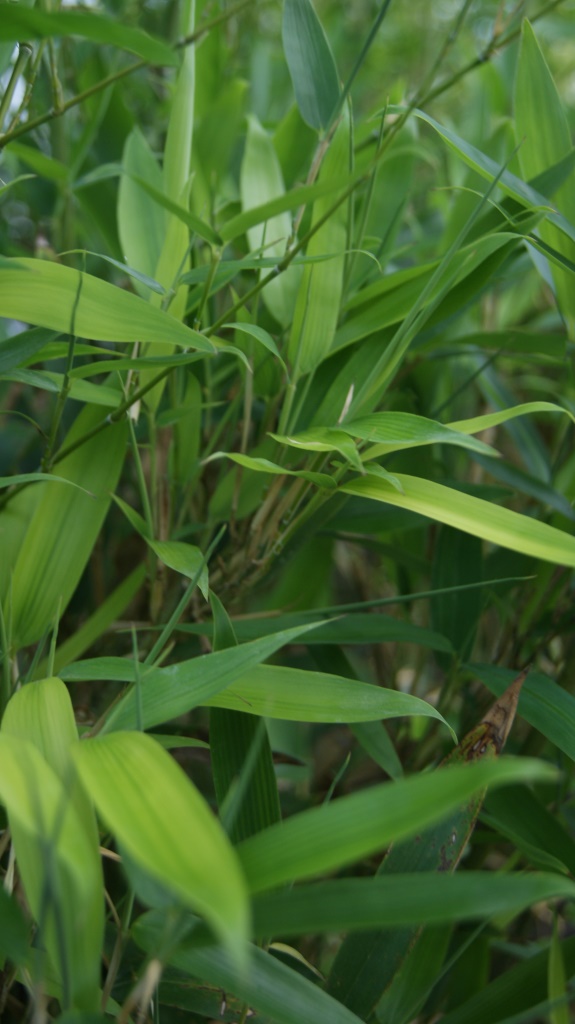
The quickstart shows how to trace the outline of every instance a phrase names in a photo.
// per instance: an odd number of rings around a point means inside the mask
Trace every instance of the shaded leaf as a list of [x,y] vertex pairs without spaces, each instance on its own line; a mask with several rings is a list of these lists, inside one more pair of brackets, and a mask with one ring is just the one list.
[[232,850],[222,830],[202,797],[169,755],[149,737],[140,733],[118,733],[78,745],[74,753],[79,772],[102,817],[137,864],[170,889],[186,904],[204,914],[237,961],[242,961],[248,926],[248,907],[244,880]]
[[324,130],[328,128],[339,100],[340,91],[338,75],[332,52],[311,0],[284,0],[282,35],[284,50],[298,106],[303,120],[312,128]]

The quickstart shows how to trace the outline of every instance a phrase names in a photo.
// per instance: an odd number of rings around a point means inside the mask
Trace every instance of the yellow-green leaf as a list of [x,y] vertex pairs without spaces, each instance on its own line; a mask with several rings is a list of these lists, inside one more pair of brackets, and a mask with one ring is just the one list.
[[528,517],[426,479],[401,474],[397,474],[397,480],[401,483],[402,492],[398,491],[387,481],[370,476],[348,482],[340,488],[343,492],[360,497],[369,498],[410,510],[512,550],[561,565],[575,567],[575,538],[560,530]]
[[204,915],[221,939],[238,960],[242,960],[249,927],[249,915],[246,886],[239,863],[225,834],[200,794],[167,752],[144,733],[117,733],[80,744],[74,752],[79,772],[103,819],[137,865],[174,893],[175,898]]
[[[155,341],[162,345],[172,344],[214,353],[214,348],[204,336],[180,323],[171,315],[153,307],[135,295],[93,276],[47,260],[25,258],[17,260],[19,265],[27,270],[0,268],[0,316],[14,319],[69,333],[73,322],[76,335],[99,341],[112,341],[124,343]],[[82,279],[82,287],[78,298],[80,275]]]

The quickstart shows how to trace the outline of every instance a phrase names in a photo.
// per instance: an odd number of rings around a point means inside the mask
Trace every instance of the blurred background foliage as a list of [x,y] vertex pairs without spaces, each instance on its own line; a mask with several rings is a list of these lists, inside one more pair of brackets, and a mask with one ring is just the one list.
[[[216,333],[248,359],[253,377],[233,354],[178,367],[126,432],[112,428],[127,457],[103,528],[96,527],[77,589],[59,621],[55,671],[69,671],[78,722],[92,726],[116,694],[116,676],[94,684],[73,674],[77,659],[133,654],[132,621],[140,650],[148,654],[202,560],[184,570],[148,541],[214,547],[209,585],[232,617],[235,631],[226,634],[226,612],[219,619],[226,647],[311,618],[347,613],[330,635],[286,648],[281,666],[363,680],[429,701],[463,736],[516,671],[532,663],[536,670],[509,745],[512,753],[545,757],[562,768],[562,780],[488,801],[463,863],[468,868],[557,867],[572,874],[575,819],[572,790],[573,739],[560,732],[575,725],[575,646],[571,560],[541,560],[519,543],[498,547],[479,529],[456,530],[442,519],[354,496],[317,507],[283,549],[278,539],[301,495],[280,479],[206,459],[218,451],[273,459],[298,474],[302,455],[268,436],[337,424],[352,380],[362,376],[418,299],[421,265],[438,260],[456,240],[488,186],[426,122],[410,117],[371,180],[346,207],[345,274],[333,348],[300,374],[298,402],[288,407],[282,363],[270,356],[269,340],[295,368],[290,331],[301,266],[287,272],[285,318],[269,292],[237,308],[264,271],[237,267],[209,293],[203,286],[219,260],[242,260],[267,241],[244,230],[221,247],[197,233],[192,239],[184,320],[208,333],[231,308],[231,324]],[[153,278],[157,265],[148,257],[163,240],[167,212],[149,198],[136,202],[125,171],[132,159],[150,186],[162,190],[160,166],[176,89],[176,70],[150,62],[122,75],[136,58],[115,47],[66,34],[34,46],[24,72],[0,113],[0,253],[7,258],[32,257],[85,271],[128,292],[150,297],[149,282],[125,271],[125,263]],[[411,103],[521,179],[534,178],[523,170],[515,87],[523,17],[530,19],[561,99],[572,138],[575,118],[575,13],[572,3],[419,0],[391,5],[351,87],[354,167],[367,173],[379,139],[383,111]],[[536,249],[508,242],[480,261],[463,281],[449,287],[415,339],[384,398],[385,409],[450,423],[528,402],[552,401],[574,414],[573,316],[557,302],[550,265]],[[195,24],[212,26],[197,44],[189,211],[222,235],[232,218],[268,199],[258,175],[273,143],[274,166],[287,191],[306,182],[319,139],[298,112],[282,42],[282,5],[264,0],[243,4],[198,0]],[[572,908],[565,907],[557,934],[547,904],[530,913],[437,931],[435,977],[417,976],[426,1021],[442,1010],[448,1021],[567,1020],[547,1009],[533,1017],[535,1003],[566,994],[557,980],[547,984],[547,955],[561,936],[568,980],[575,972]],[[429,479],[560,529],[572,540],[575,490],[572,419],[541,414],[492,427],[480,434],[503,458],[439,443],[390,452],[384,470]],[[433,718],[411,717],[352,725],[301,721],[267,722],[283,816],[437,763],[450,748],[447,730]],[[45,454],[60,396],[45,373],[65,374],[68,357],[57,333],[15,365],[9,343],[28,324],[10,315],[0,321],[0,476],[37,471]],[[343,83],[352,74],[380,5],[367,0],[316,2]],[[229,778],[204,747],[217,714],[201,707],[168,727],[173,740],[194,740],[176,755],[211,805],[221,804]],[[89,8],[173,44],[180,36],[180,4],[161,0],[97,0]],[[195,591],[178,629],[172,628],[162,655],[175,664],[212,650],[219,610]],[[197,1020],[216,1015],[218,999],[172,967],[166,976],[161,1021]],[[37,631],[29,630],[10,664],[13,679],[42,675],[57,607]],[[341,936],[329,933],[292,940],[307,960],[294,966],[309,979],[330,970]],[[402,272],[415,283],[389,317],[384,303],[370,322],[371,289]],[[53,442],[66,444],[81,404],[95,400],[79,389],[64,403]],[[141,953],[128,942],[114,995],[125,999],[141,968]],[[77,381],[94,362],[129,349],[109,342],[84,348],[76,346]],[[407,1024],[413,1006],[399,985],[381,1011],[381,1021]],[[342,452],[307,456],[303,471],[340,474]],[[7,601],[13,537],[9,501],[2,511],[6,557],[0,580]],[[6,90],[19,55],[2,34],[0,5],[0,72]],[[520,1002],[529,959],[545,954],[530,1004]],[[125,899],[120,870],[107,865],[111,899]],[[491,985],[506,969],[517,971],[505,1001]],[[245,1005],[232,1000],[218,1019],[245,1020]],[[562,830],[547,850],[541,829],[551,820]],[[256,325],[268,339],[261,348],[240,328]],[[492,207],[481,224],[495,235],[502,228]],[[89,378],[103,390],[115,380],[96,368]],[[302,238],[314,223],[308,205],[298,228]],[[496,199],[515,215],[519,206],[497,191]],[[377,861],[365,858],[359,874],[373,874]],[[71,104],[64,116],[44,116],[62,104]]]

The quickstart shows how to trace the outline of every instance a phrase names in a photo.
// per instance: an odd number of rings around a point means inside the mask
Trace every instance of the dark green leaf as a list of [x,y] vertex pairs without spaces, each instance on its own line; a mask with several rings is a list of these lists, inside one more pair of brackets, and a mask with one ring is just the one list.
[[317,130],[326,130],[329,126],[339,100],[340,92],[339,79],[332,52],[311,0],[284,0],[282,35],[284,50],[299,110],[304,121]]

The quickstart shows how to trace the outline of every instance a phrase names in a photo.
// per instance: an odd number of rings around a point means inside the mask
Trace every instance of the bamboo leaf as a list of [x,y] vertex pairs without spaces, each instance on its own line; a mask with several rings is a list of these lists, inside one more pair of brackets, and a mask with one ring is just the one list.
[[533,413],[542,412],[564,413],[575,422],[575,417],[571,411],[554,403],[544,402],[528,402],[506,409],[472,418],[451,423],[447,425],[449,429],[463,432],[467,434],[477,433],[506,422],[514,418]]
[[317,427],[292,435],[270,433],[271,437],[278,442],[304,451],[327,452],[337,451],[355,468],[363,472],[363,467],[354,442],[342,428],[335,428]]
[[[285,194],[277,197],[231,218],[222,225],[219,233],[224,242],[232,242],[251,228],[287,211],[295,210],[315,200],[319,197],[328,196],[349,186],[354,179],[350,176],[340,176],[336,178],[322,179],[314,184],[296,187]],[[257,262],[256,270],[260,265],[273,267],[278,262],[274,259],[271,264],[265,263],[265,256],[261,262]],[[240,261],[242,265],[247,266],[254,260],[249,259]],[[317,258],[326,258],[322,256]]]
[[[288,346],[288,353],[294,380],[306,374],[320,364],[330,351],[335,334],[343,290],[344,255],[347,245],[347,205],[343,203],[316,231],[307,245],[306,256],[331,255],[335,258],[324,262],[305,266],[298,291]],[[348,168],[350,161],[350,117],[346,108],[323,161],[320,176],[322,182],[341,178],[341,167]],[[330,211],[334,199],[318,198],[314,204],[311,226],[318,224]]]
[[[53,670],[58,673],[60,668],[79,658],[87,650],[120,618],[132,601],[144,582],[146,574],[146,566],[140,565],[127,576],[72,636],[66,639],[56,650],[54,657]],[[44,675],[47,667],[44,661],[37,670],[37,675]]]
[[382,412],[369,415],[347,422],[342,422],[339,428],[351,436],[375,443],[374,447],[363,454],[362,459],[373,458],[396,450],[434,443],[454,444],[492,456],[498,455],[494,448],[474,439],[458,437],[456,431],[435,421],[408,413]]
[[[409,978],[413,957],[418,957],[417,948],[422,938],[421,924],[403,925],[364,931],[346,937],[339,950],[329,976],[328,989],[366,1020],[390,985],[397,985],[395,997],[400,998],[402,982]],[[378,876],[395,878],[407,871],[413,872],[414,881],[424,872],[431,883],[438,872],[446,874],[454,871],[470,839],[485,792],[478,791],[434,825],[418,832],[415,837],[392,845],[378,868]],[[478,726],[465,736],[444,761],[439,770],[462,764],[492,763],[502,750],[514,719],[518,696],[525,675],[520,675],[502,697],[488,712]]]
[[[281,811],[270,743],[264,722],[228,709],[212,708],[210,715],[210,736],[211,760],[218,805],[227,830],[234,844],[281,820]],[[214,619],[214,651],[238,646],[231,622],[220,600],[212,593],[210,597]]]
[[[541,1018],[541,1013],[547,1010],[546,1005],[541,1012],[530,1013],[534,1008],[539,1009],[538,1004],[546,1002],[547,994],[549,952],[545,949],[518,963],[446,1014],[442,1019],[442,1024],[484,1024],[487,1020],[495,1024],[512,1024],[506,1018],[519,1019],[525,1014],[524,1020],[536,1020]],[[562,954],[570,978],[575,971],[575,937],[561,942]]]
[[18,966],[23,966],[28,957],[28,927],[16,898],[8,894],[4,887],[0,887],[0,960],[8,961]]
[[278,887],[286,882],[309,877],[344,866],[384,848],[392,842],[408,837],[440,820],[486,786],[539,778],[551,778],[554,771],[540,761],[501,759],[497,761],[446,767],[432,773],[377,786],[352,796],[341,798],[323,807],[304,811],[244,842],[237,849],[251,891],[255,893]]
[[282,720],[316,722],[362,722],[393,718],[405,715],[421,715],[437,719],[447,725],[440,713],[429,703],[411,695],[334,675],[278,666],[260,665],[238,678],[231,688],[222,691],[205,701],[210,707],[223,707]]
[[204,915],[238,963],[244,961],[248,927],[248,906],[244,880],[233,852],[221,828],[197,790],[170,756],[148,736],[140,733],[119,733],[77,745],[74,752],[79,773],[99,812],[133,860],[154,878],[169,889],[188,906]]
[[[453,649],[448,639],[437,632],[388,615],[356,612],[330,619],[318,612],[295,613],[263,618],[233,619],[233,624],[238,640],[245,642],[273,633],[279,629],[290,628],[314,621],[317,628],[305,636],[306,645],[391,643],[398,642],[419,644],[447,654],[453,654]],[[212,635],[213,624],[208,623],[184,624],[183,631],[200,635]]]
[[[547,221],[557,226],[564,236],[575,242],[575,226],[569,220],[556,210],[555,204],[551,203],[548,198],[531,185],[527,184],[509,171],[504,170],[499,179],[498,184],[503,191],[528,209],[545,209]],[[414,110],[414,115],[428,124],[442,137],[449,147],[484,178],[494,180],[502,170],[496,162],[452,131],[434,120],[431,116],[420,110]],[[402,108],[390,106],[389,112],[401,112]]]
[[6,373],[25,364],[26,361],[38,353],[50,342],[58,338],[58,332],[37,328],[20,332],[14,336],[0,340],[0,373]]
[[400,493],[387,482],[368,476],[342,485],[340,490],[345,493],[372,499],[414,511],[488,541],[533,557],[563,565],[575,567],[575,539],[567,533],[528,517],[425,479],[397,474],[404,493]]
[[339,78],[332,52],[311,0],[284,0],[282,36],[284,50],[299,110],[304,121],[311,127],[319,131],[327,129],[337,106],[340,94]]
[[222,238],[212,227],[199,217],[163,193],[160,188],[156,188],[140,174],[132,174],[133,182],[149,195],[156,205],[164,209],[188,228],[191,233],[196,235],[212,245],[219,246],[223,244]]
[[[162,186],[162,175],[156,159],[139,128],[135,126],[126,139],[122,157],[122,165],[117,169],[120,176],[117,209],[118,230],[123,253],[127,263],[152,279],[156,269],[166,228],[166,218],[163,208],[151,199],[149,193],[140,186],[135,179],[139,177],[160,191]],[[146,298],[149,294],[147,288],[138,288],[139,293]]]
[[[272,139],[254,116],[250,116],[240,176],[240,190],[243,210],[247,211],[286,193],[281,170]],[[287,211],[248,229],[248,240],[251,251],[264,250],[268,257],[277,257],[278,261],[285,255],[292,233],[291,217]],[[268,283],[262,293],[263,301],[280,325],[286,326],[291,322],[296,295],[302,271],[292,266],[287,271]]]
[[121,20],[113,19],[86,11],[49,12],[36,9],[27,9],[21,4],[16,5],[6,5],[0,26],[0,42],[16,42],[22,39],[41,38],[48,38],[56,36],[79,36],[104,45],[111,45],[128,51],[148,62],[159,65],[174,66],[178,63],[178,56],[166,43],[152,37],[140,29],[123,24]]
[[167,313],[152,307],[139,297],[88,274],[82,273],[82,288],[78,300],[78,284],[80,272],[50,261],[26,258],[18,261],[30,272],[25,274],[15,270],[0,268],[0,315],[31,323],[67,334],[73,319],[77,335],[99,341],[136,342],[156,341],[160,344],[174,344],[213,353],[214,348],[205,337],[180,323]]
[[[557,924],[557,918],[555,918],[550,950],[549,955],[548,984],[549,1001],[559,1000],[566,997],[566,976]],[[552,1011],[550,1015],[550,1024],[570,1024],[571,1015],[567,1003],[563,1003]]]
[[[529,180],[558,163],[572,152],[571,135],[567,119],[553,79],[529,21],[523,20],[521,44],[517,66],[514,101],[516,132],[520,143],[518,156],[523,176]],[[572,278],[565,270],[554,267],[552,272],[556,285],[559,304],[573,330],[575,326],[575,303],[573,299]],[[575,260],[575,240],[567,239],[554,224],[542,224],[539,229],[543,243],[556,250],[572,264]],[[575,222],[575,201],[573,197],[573,171],[567,181],[563,182],[555,192],[554,201],[558,209],[573,226]]]
[[511,839],[516,845],[537,866],[553,869],[560,872],[566,869],[575,875],[575,842],[557,818],[551,813],[531,790],[525,786],[518,786],[496,791],[488,795],[481,816],[490,826]]
[[218,459],[227,458],[245,468],[256,472],[282,476],[293,476],[309,481],[317,486],[331,490],[335,490],[336,486],[332,478],[326,474],[303,470],[297,471],[287,469],[267,459],[245,455],[234,452],[214,452],[206,462]]
[[[161,669],[141,670],[141,693],[143,724],[145,728],[164,723],[206,702],[211,696],[230,685],[244,672],[248,672],[282,647],[314,628],[314,624],[306,624],[232,649],[206,655]],[[134,683],[134,667],[131,661],[118,658],[107,658],[81,662],[62,671],[62,677],[70,680],[103,679]],[[103,727],[104,732],[135,728],[137,721],[136,696],[132,688],[114,708]]]
[[188,543],[176,541],[158,541],[146,538],[148,545],[165,565],[192,580],[201,569],[198,587],[207,601],[209,588],[208,571],[204,557],[200,549],[196,546]]
[[[188,942],[184,941],[168,953],[169,963],[178,969],[216,987],[221,991],[233,993],[247,1005],[277,1024],[302,1024],[306,1022],[328,1021],[332,1024],[360,1024],[359,1019],[315,984],[282,963],[267,952],[256,947],[250,949],[250,969],[239,975],[229,954],[222,948],[197,948],[192,937]],[[169,923],[161,913],[151,912],[139,918],[132,930],[135,942],[153,955],[164,947],[166,939],[170,934]]]
[[260,326],[256,324],[232,322],[223,325],[224,328],[231,328],[254,338],[276,357],[285,370],[285,364],[274,340],[270,334]]
[[464,920],[479,920],[505,914],[517,914],[534,903],[555,899],[574,899],[575,883],[563,876],[550,873],[533,873],[526,875],[500,875],[476,871],[466,871],[456,874],[423,872],[407,874],[379,875],[374,878],[347,878],[299,886],[255,898],[253,906],[255,935],[260,938],[272,934],[291,936],[316,932],[332,932],[384,927],[392,929],[403,926],[443,923]]
[[[115,489],[124,460],[126,432],[125,422],[109,426],[105,436],[96,435],[59,463],[58,474],[77,484],[89,494],[75,487],[57,488],[41,483],[34,490],[35,498],[34,509],[19,549],[13,555],[12,607],[14,642],[19,646],[26,646],[38,640],[53,623],[60,602],[63,611],[72,597],[88,560],[111,502],[110,492]],[[87,406],[76,419],[66,439],[71,444],[102,420],[98,407]],[[10,516],[9,506],[1,515]]]
[[90,839],[63,783],[33,743],[21,736],[8,735],[3,726],[0,736],[0,799],[7,809],[13,843],[28,902],[36,922],[43,926],[43,940],[59,986],[59,994],[64,1003],[83,1010],[96,1010],[99,1006],[100,953],[103,935],[103,886],[97,846]]

